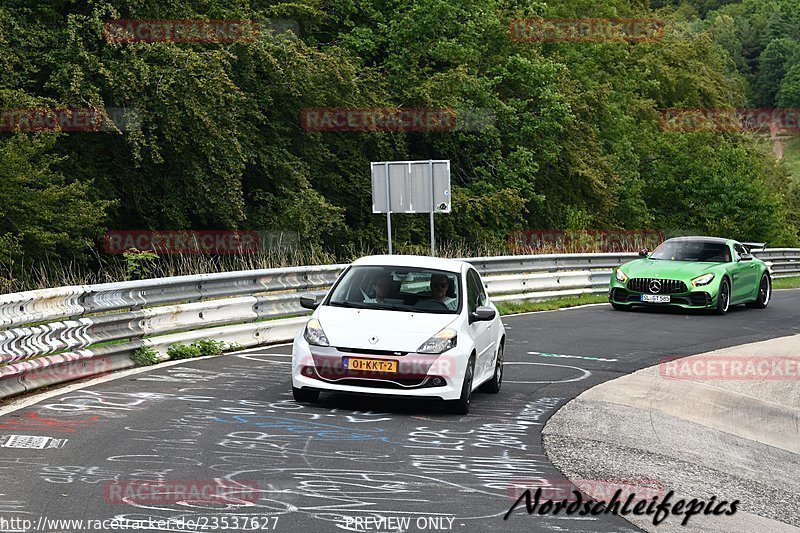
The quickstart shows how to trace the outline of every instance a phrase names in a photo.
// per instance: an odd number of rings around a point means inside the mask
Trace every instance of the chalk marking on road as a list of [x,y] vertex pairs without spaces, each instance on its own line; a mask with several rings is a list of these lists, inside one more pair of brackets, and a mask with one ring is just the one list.
[[267,357],[265,356],[278,357],[291,358],[293,354],[273,353],[244,353],[242,354],[230,354],[234,356],[234,357],[251,360],[252,359],[258,360],[259,357]]
[[[264,345],[259,347],[255,347],[233,352],[230,352],[226,355],[237,355],[244,354],[252,352],[256,350],[261,350],[265,349]],[[294,344],[291,342],[286,342],[288,343],[270,344],[268,348],[277,348],[287,346],[291,346]]]
[[504,362],[503,365],[529,365],[550,366],[564,368],[568,368],[580,371],[582,374],[580,377],[566,380],[544,381],[517,381],[505,380],[506,383],[525,384],[547,384],[566,383],[580,381],[592,375],[591,372],[582,368],[566,365],[552,364],[546,363],[524,362]]
[[157,371],[173,366],[212,358],[220,356],[208,356],[170,361],[163,362],[156,365],[137,368],[124,369],[115,371],[111,374],[77,383],[66,385],[55,390],[37,393],[34,392],[32,396],[26,396],[22,398],[13,400],[8,405],[0,407],[0,417],[31,406],[51,398],[72,392],[88,388],[96,385],[142,373]]
[[574,355],[558,354],[545,352],[529,351],[528,354],[533,355],[538,355],[542,357],[563,358],[568,358],[588,360],[594,361],[605,362],[615,362],[619,359],[600,358],[600,357]]
[[253,361],[264,363],[281,364],[285,364],[290,365],[293,363],[290,361],[279,361],[271,359],[261,358],[265,356],[259,355],[254,356],[244,355],[238,355],[237,357]]
[[281,361],[273,359],[275,358],[281,358],[288,359],[292,358],[292,354],[277,354],[257,353],[252,354],[237,354],[233,357],[263,363],[282,364],[291,365],[292,361]]

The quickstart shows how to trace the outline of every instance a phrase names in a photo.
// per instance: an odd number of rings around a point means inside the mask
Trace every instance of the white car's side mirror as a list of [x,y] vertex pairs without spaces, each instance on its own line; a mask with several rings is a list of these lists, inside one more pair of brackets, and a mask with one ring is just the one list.
[[496,312],[493,308],[486,306],[482,306],[477,308],[474,312],[470,314],[470,322],[481,321],[488,321],[493,320],[496,316]]
[[312,310],[315,310],[319,306],[321,302],[318,302],[316,295],[309,293],[300,295],[300,303],[301,307]]

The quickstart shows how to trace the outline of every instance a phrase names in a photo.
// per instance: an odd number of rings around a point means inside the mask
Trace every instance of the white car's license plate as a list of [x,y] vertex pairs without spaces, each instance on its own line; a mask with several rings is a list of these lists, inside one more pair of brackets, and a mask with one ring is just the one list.
[[394,360],[382,360],[346,357],[342,357],[342,364],[343,368],[349,370],[370,371],[394,373],[398,372],[398,361]]
[[670,303],[670,295],[661,295],[641,294],[641,301],[645,302],[654,303]]

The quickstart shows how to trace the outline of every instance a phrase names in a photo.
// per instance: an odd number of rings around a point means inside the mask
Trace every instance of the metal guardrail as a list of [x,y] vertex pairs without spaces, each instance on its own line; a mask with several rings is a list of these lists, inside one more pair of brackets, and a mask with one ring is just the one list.
[[[208,338],[245,348],[265,344],[289,341],[305,322],[306,310],[299,306],[299,294],[310,291],[323,295],[347,265],[325,265],[196,275],[105,284],[72,286],[0,295],[0,398],[46,386],[133,366],[130,356],[137,348],[151,347],[164,357],[169,346]],[[612,254],[561,254],[467,258],[483,275],[488,292],[494,301],[538,300],[607,291],[610,275],[613,268],[638,256],[631,253]],[[800,275],[800,249],[768,249],[755,254],[770,263],[775,277]]]
[[773,278],[780,278],[800,275],[800,249],[784,248],[775,248],[773,249],[767,249],[753,252],[756,257],[770,264],[770,269]]

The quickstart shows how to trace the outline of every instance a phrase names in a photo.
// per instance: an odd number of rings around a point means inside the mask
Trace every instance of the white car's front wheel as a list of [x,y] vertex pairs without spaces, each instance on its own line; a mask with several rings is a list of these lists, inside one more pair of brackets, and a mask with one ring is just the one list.
[[471,357],[466,368],[462,386],[461,394],[459,399],[447,401],[445,405],[448,412],[454,414],[467,415],[469,411],[474,373],[475,359]]
[[295,401],[302,403],[313,403],[319,400],[319,391],[306,388],[299,388],[293,387],[293,396]]
[[482,391],[489,393],[498,393],[501,388],[503,375],[504,347],[503,343],[501,342],[498,348],[496,359],[495,370],[492,379],[485,383],[482,387]]

